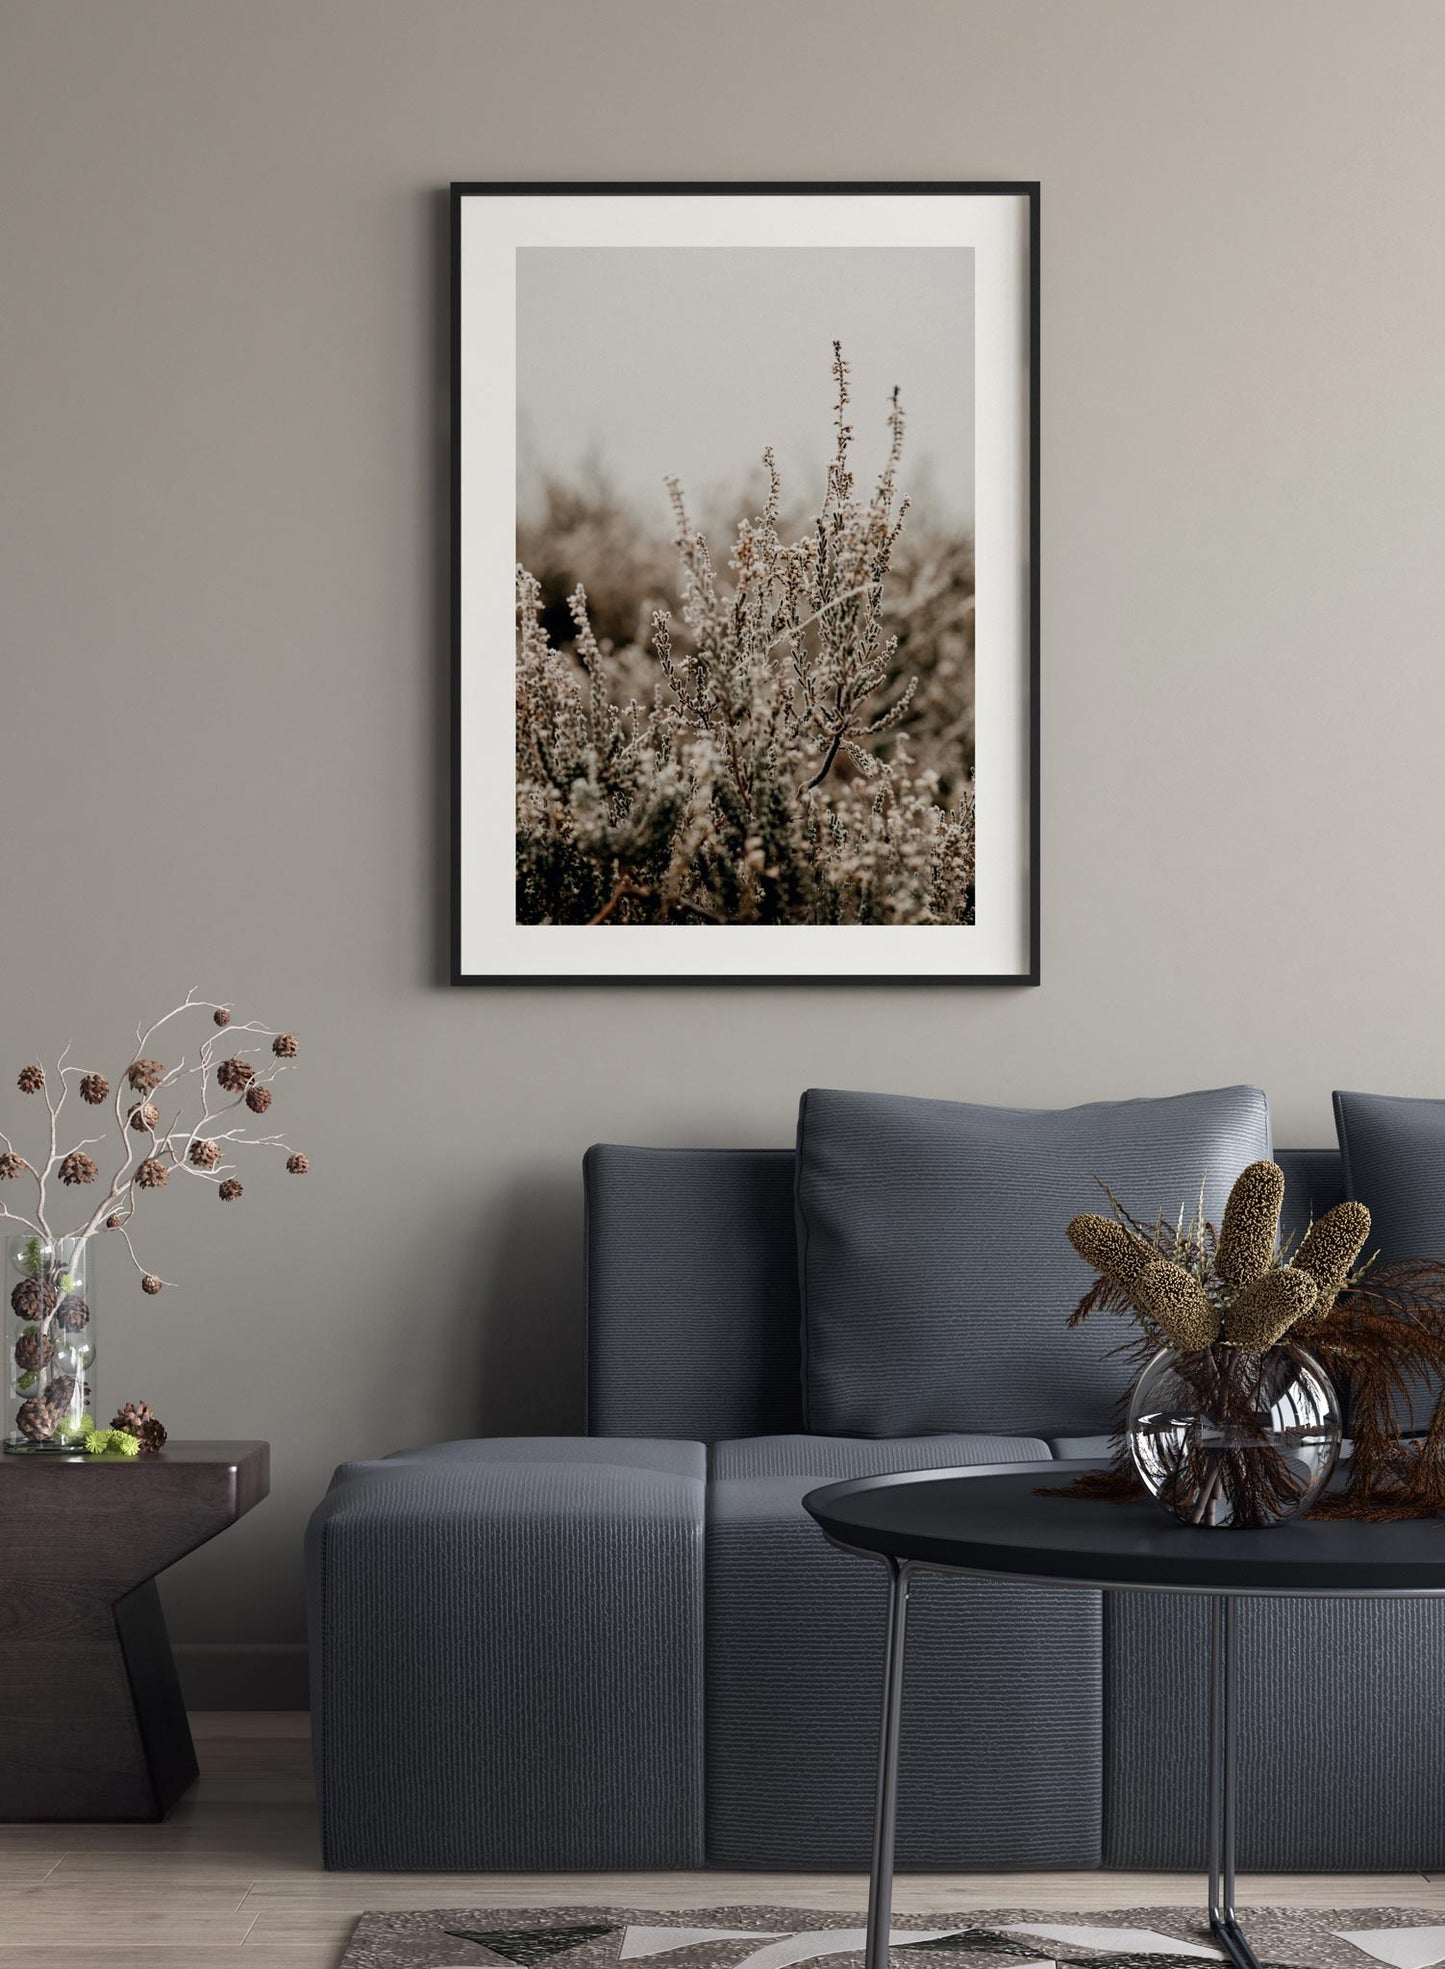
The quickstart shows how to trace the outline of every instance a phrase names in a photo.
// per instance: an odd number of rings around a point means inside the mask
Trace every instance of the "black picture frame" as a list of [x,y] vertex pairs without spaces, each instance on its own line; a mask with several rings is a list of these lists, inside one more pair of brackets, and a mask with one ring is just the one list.
[[[1041,566],[1040,460],[1041,456],[1041,183],[1035,180],[773,182],[460,181],[450,185],[451,351],[450,361],[451,873],[450,984],[510,988],[538,986],[813,988],[832,986],[1037,986],[1041,980],[1041,816],[1040,812]],[[1001,973],[911,974],[648,975],[475,973],[464,969],[462,905],[462,477],[462,214],[467,199],[491,197],[773,197],[782,196],[936,196],[1023,199],[1027,206],[1027,430],[1025,444],[1028,471],[1026,603],[1027,751],[1027,962],[1022,970]]]

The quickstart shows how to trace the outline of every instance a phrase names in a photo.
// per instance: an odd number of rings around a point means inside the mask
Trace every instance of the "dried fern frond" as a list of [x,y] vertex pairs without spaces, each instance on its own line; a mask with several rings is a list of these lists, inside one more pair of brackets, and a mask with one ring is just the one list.
[[1096,1311],[1138,1317],[1138,1311],[1128,1291],[1105,1274],[1099,1274],[1067,1318],[1066,1325],[1072,1327],[1081,1324]]

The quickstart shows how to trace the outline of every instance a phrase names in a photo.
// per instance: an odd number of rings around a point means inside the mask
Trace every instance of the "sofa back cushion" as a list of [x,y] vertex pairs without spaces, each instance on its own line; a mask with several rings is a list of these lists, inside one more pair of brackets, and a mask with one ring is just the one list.
[[906,1097],[810,1089],[799,1117],[796,1189],[803,1334],[804,1408],[808,1429],[827,1434],[885,1436],[990,1430],[1041,1435],[1108,1428],[1128,1373],[1115,1351],[1126,1334],[1118,1321],[1103,1316],[1071,1332],[1064,1323],[1091,1277],[1064,1234],[1076,1212],[1106,1207],[1099,1178],[1141,1219],[1193,1211],[1203,1191],[1205,1211],[1216,1223],[1231,1183],[1245,1165],[1271,1153],[1267,1103],[1260,1089],[1242,1086],[1169,1098],[1093,1104],[1060,1111],[1013,1110]]
[[597,1145],[585,1157],[588,1433],[601,1436],[683,1437],[703,1442],[801,1429],[798,1283],[792,1150],[686,1150]]
[[1372,1230],[1368,1246],[1385,1262],[1445,1258],[1445,1099],[1380,1096],[1336,1090],[1333,1099],[1347,1194],[1364,1202],[1371,1212]]

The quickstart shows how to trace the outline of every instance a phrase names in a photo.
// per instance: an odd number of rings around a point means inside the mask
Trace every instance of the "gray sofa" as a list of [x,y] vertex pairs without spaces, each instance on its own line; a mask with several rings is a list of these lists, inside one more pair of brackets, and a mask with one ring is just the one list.
[[[800,1508],[807,1489],[853,1474],[1102,1453],[1110,1418],[1098,1375],[1085,1379],[1092,1407],[1061,1426],[887,1438],[809,1434],[802,1413],[793,1154],[595,1148],[587,1154],[587,1437],[468,1441],[342,1466],[308,1533],[314,1727],[324,1858],[333,1869],[851,1868],[866,1864],[884,1616],[883,1573],[828,1546]],[[1199,1867],[1204,1862],[1203,1605],[927,1576],[918,1585],[911,1619],[898,1859],[931,1868]],[[1241,1864],[1277,1870],[1445,1867],[1445,1611],[1432,1604],[1254,1603],[1242,1610]],[[1343,1193],[1336,1154],[1281,1152],[1294,1227]],[[1057,1325],[1061,1356],[1080,1343]]]

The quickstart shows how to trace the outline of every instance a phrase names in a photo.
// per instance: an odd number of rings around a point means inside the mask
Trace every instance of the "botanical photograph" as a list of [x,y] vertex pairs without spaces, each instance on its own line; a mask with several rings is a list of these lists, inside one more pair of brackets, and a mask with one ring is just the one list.
[[529,926],[972,926],[975,919],[974,254],[970,248],[697,247],[524,247],[516,253],[516,923]]

